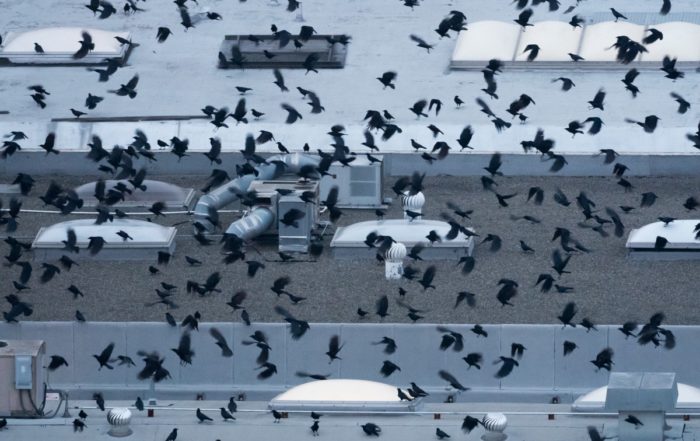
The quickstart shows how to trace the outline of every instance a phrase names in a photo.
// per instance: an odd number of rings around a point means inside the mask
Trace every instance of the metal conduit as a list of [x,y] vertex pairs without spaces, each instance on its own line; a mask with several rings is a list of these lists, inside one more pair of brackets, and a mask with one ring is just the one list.
[[[267,159],[268,163],[258,165],[256,169],[259,175],[250,174],[239,177],[215,189],[209,193],[200,197],[194,209],[194,218],[193,222],[197,222],[204,226],[208,232],[214,232],[214,225],[207,220],[209,206],[218,210],[238,199],[238,193],[246,192],[254,180],[271,180],[276,179],[286,172],[297,173],[304,166],[309,165],[318,166],[320,159],[314,156],[296,153],[281,155],[276,155]],[[226,232],[236,235],[245,240],[254,238],[269,228],[275,220],[275,214],[266,207],[256,207],[247,215],[231,224]],[[273,162],[282,162],[286,167],[278,167]]]

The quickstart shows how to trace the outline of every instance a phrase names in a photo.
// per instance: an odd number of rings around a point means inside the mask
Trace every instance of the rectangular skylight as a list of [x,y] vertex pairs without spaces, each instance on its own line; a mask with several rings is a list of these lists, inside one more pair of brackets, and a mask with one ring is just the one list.
[[[128,32],[117,32],[76,27],[55,27],[36,29],[24,32],[8,32],[4,37],[5,44],[0,51],[0,61],[15,64],[60,65],[68,64],[91,65],[104,63],[108,58],[118,58],[123,62],[128,55],[129,45],[122,45],[116,37],[129,41],[132,35]],[[81,46],[82,32],[88,32],[95,47],[82,58],[76,59],[72,57]],[[42,52],[38,51],[35,45],[39,46]]]
[[[700,24],[676,21],[651,25],[643,25],[620,21],[606,21],[575,28],[563,21],[547,21],[537,22],[524,30],[515,23],[495,21],[482,21],[469,24],[469,29],[459,32],[450,64],[451,69],[483,69],[491,59],[501,60],[508,68],[545,69],[628,69],[633,66],[639,68],[658,68],[665,55],[678,59],[677,68],[694,67],[700,60],[700,47],[696,44],[700,39]],[[664,39],[644,46],[649,51],[639,56],[630,64],[623,64],[617,61],[618,50],[613,46],[621,35],[641,45],[651,26],[664,33]],[[527,61],[529,53],[523,53],[527,45],[537,45],[539,49],[534,61]],[[569,54],[580,56],[582,60],[574,62]]]

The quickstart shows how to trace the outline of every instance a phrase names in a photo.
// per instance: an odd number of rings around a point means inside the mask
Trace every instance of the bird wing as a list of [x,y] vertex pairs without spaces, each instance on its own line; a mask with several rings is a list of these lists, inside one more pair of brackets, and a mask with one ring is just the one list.
[[178,351],[182,354],[186,354],[190,352],[191,344],[191,337],[189,333],[190,332],[184,332],[181,337],[179,343],[178,347]]
[[113,350],[116,344],[112,342],[102,351],[99,357],[102,362],[104,363],[108,362],[112,354]]
[[134,89],[137,86],[139,79],[138,73],[130,79],[126,85],[126,87],[130,89]]
[[276,68],[273,70],[273,74],[277,83],[281,88],[284,84],[284,79],[280,70]]

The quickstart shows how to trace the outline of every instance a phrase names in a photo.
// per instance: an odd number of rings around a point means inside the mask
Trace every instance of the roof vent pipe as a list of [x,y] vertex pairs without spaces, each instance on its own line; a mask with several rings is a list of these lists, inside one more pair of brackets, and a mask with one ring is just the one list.
[[396,280],[401,279],[403,272],[403,261],[407,254],[407,250],[404,244],[398,242],[394,242],[386,253],[385,256],[385,276],[387,280]]
[[[274,180],[286,173],[298,173],[302,167],[307,165],[318,166],[320,159],[314,156],[296,153],[281,155],[277,155],[267,158],[267,163],[261,164],[254,168],[259,174],[248,174],[234,179],[227,183],[200,197],[194,209],[194,222],[202,225],[210,233],[215,230],[215,226],[208,220],[208,208],[212,207],[218,210],[238,199],[238,194],[247,191],[252,181],[257,180]],[[285,165],[280,168],[280,163]]]
[[[402,205],[404,213],[404,219],[411,221],[414,220],[422,220],[422,208],[425,203],[425,197],[423,192],[419,192],[414,195],[410,195],[407,190],[402,198]],[[408,211],[419,214],[417,216],[413,214],[409,216]]]

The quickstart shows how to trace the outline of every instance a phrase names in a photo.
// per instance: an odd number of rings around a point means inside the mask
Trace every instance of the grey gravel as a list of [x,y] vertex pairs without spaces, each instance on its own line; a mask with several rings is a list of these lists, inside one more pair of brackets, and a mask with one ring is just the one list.
[[[153,220],[168,225],[186,222],[178,226],[177,250],[169,266],[160,266],[161,274],[151,277],[146,267],[157,262],[84,262],[69,272],[64,271],[44,286],[40,284],[38,262],[28,291],[18,295],[36,308],[29,320],[72,320],[77,308],[91,321],[163,321],[165,306],[144,307],[144,302],[156,300],[155,290],[162,280],[180,287],[174,298],[181,308],[170,311],[178,320],[198,309],[205,321],[241,320],[225,303],[239,289],[249,293],[244,305],[253,321],[280,321],[272,306],[281,304],[298,317],[313,322],[358,322],[357,307],[373,312],[361,321],[380,322],[373,313],[376,300],[386,294],[391,300],[387,322],[408,322],[407,311],[396,304],[399,285],[408,291],[405,302],[425,311],[423,321],[441,323],[554,323],[566,303],[573,300],[580,308],[579,318],[588,317],[596,323],[619,323],[626,320],[643,321],[656,311],[664,311],[670,324],[700,324],[695,303],[698,261],[644,262],[627,260],[624,246],[628,230],[655,221],[658,216],[693,218],[681,205],[687,197],[696,195],[700,177],[631,178],[635,191],[626,194],[614,178],[506,177],[498,179],[501,194],[519,192],[507,209],[499,207],[493,194],[482,189],[478,178],[430,177],[425,180],[426,218],[438,218],[448,199],[475,212],[466,224],[483,237],[490,232],[502,236],[503,248],[494,254],[485,246],[476,247],[476,267],[470,275],[462,275],[453,261],[419,262],[413,265],[423,270],[432,263],[437,266],[436,289],[425,292],[416,282],[386,282],[383,265],[374,260],[347,261],[334,259],[329,253],[330,233],[326,236],[324,253],[316,262],[279,263],[275,239],[248,247],[247,258],[264,262],[266,267],[253,278],[246,277],[246,265],[240,262],[227,266],[222,263],[219,246],[200,247],[192,238],[187,216],[173,215]],[[574,255],[560,284],[576,288],[572,294],[543,293],[533,286],[540,272],[552,272],[550,256],[558,243],[550,241],[556,226],[567,227],[592,253]],[[584,189],[600,210],[609,206],[618,210],[627,228],[624,238],[601,238],[596,232],[576,226],[584,218],[574,203],[566,208],[552,202],[554,189],[561,188],[571,201]],[[40,227],[78,216],[22,213],[16,237],[30,242]],[[187,279],[203,282],[214,270],[222,272],[222,293],[204,297],[184,291]],[[513,306],[501,307],[496,298],[498,280],[503,277],[515,280],[521,285]],[[294,306],[268,289],[275,278],[287,275],[293,278],[288,291],[308,299]],[[19,273],[19,268],[2,265],[0,269],[0,289],[4,295],[14,292],[11,282]],[[622,214],[617,205],[639,206],[641,192],[653,191],[660,197],[652,207],[635,209],[631,214]],[[338,226],[375,218],[371,210],[345,210]],[[48,186],[48,179],[41,179],[22,207],[42,209],[43,203],[37,198]],[[453,309],[458,291],[475,292],[478,305],[472,309],[463,304]],[[546,191],[542,207],[526,202],[527,189],[538,185]],[[185,186],[201,187],[204,179],[176,176],[162,179]],[[75,283],[86,295],[74,301],[66,288]],[[186,254],[206,263],[201,269],[188,266],[184,260]],[[527,214],[542,219],[540,225],[510,218]],[[68,187],[91,180],[60,177],[61,184]],[[521,239],[537,251],[533,254],[522,254],[518,243]],[[397,203],[388,210],[387,218],[402,216]],[[236,214],[222,214],[222,223],[227,226]],[[387,178],[386,195],[392,194],[390,187],[396,178]],[[9,248],[3,243],[0,247],[4,256]],[[2,311],[10,306],[3,302]]]

